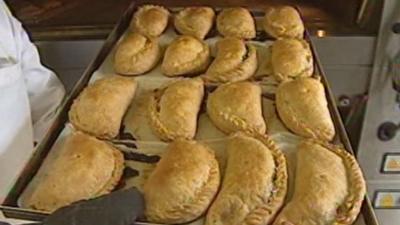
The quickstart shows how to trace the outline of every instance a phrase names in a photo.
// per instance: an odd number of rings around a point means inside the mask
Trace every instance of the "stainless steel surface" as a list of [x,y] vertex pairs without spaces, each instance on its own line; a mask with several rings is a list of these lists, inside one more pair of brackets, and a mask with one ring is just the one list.
[[372,66],[376,38],[367,36],[343,37],[332,36],[320,37],[314,36],[312,39],[320,57],[321,61],[334,94],[337,97],[344,95],[352,97],[356,95],[362,94],[367,92],[369,78]]
[[393,87],[392,75],[390,69],[390,63],[400,50],[400,35],[392,34],[392,25],[396,22],[400,22],[400,2],[397,0],[386,0],[384,6],[376,50],[371,80],[369,87],[369,98],[358,151],[358,158],[364,171],[368,184],[369,197],[374,198],[379,193],[385,192],[386,197],[381,200],[376,199],[375,205],[377,206],[375,211],[381,225],[400,225],[400,207],[394,207],[400,204],[400,198],[395,198],[395,193],[400,191],[400,159],[396,158],[400,151],[400,135],[398,132],[391,140],[381,140],[378,136],[378,130],[381,125],[388,121],[397,124],[400,122],[400,110],[399,105],[396,100],[398,93]]
[[323,64],[355,65],[373,66],[372,65],[374,57],[376,37],[374,36],[333,36],[329,35],[324,37],[318,37],[314,36],[312,39],[320,55]]
[[43,64],[55,71],[65,86],[68,93],[72,90],[73,87],[82,75],[85,69],[89,65],[90,61],[94,58],[100,49],[104,42],[104,40],[82,40],[80,41],[44,41],[35,43],[38,47],[41,58]]

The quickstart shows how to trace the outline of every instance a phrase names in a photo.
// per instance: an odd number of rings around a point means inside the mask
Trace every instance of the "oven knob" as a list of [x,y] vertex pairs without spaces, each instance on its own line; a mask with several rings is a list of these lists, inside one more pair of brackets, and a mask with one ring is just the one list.
[[378,138],[383,141],[387,141],[393,138],[396,134],[398,127],[398,125],[392,122],[385,122],[381,124],[378,129]]
[[393,32],[397,34],[400,34],[400,22],[393,24],[392,29]]

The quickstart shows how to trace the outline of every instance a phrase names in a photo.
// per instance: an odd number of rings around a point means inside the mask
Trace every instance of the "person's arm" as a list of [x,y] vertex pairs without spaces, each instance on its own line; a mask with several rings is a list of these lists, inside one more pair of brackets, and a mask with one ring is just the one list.
[[18,20],[9,13],[13,29],[14,36],[17,47],[16,50],[17,55],[16,57],[21,66],[22,73],[27,87],[31,111],[34,133],[34,141],[40,141],[52,122],[57,108],[59,106],[65,95],[65,90],[63,85],[55,74],[41,64],[38,50],[30,40],[27,34]]

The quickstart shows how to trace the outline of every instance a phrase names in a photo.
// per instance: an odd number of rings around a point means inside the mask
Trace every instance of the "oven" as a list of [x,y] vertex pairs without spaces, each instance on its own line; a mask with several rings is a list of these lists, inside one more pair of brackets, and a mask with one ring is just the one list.
[[397,133],[400,120],[400,29],[400,2],[395,0],[384,1],[384,6],[379,28],[377,43],[370,83],[368,91],[369,95],[369,100],[366,106],[366,110],[358,151],[358,159],[361,164],[368,183],[369,192],[376,214],[382,225],[397,225],[400,221],[400,137]]

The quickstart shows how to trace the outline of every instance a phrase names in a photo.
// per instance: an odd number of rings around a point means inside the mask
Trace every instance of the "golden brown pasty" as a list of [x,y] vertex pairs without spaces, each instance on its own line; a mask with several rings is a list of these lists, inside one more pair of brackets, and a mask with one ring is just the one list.
[[230,8],[224,9],[218,14],[217,19],[217,29],[219,33],[223,36],[228,37],[236,37],[242,39],[253,39],[256,35],[255,23],[253,17],[247,9],[240,7],[236,7],[234,8]]
[[23,207],[48,212],[52,212],[59,208],[80,200],[93,198],[110,192],[118,183],[123,171],[124,165],[124,159],[121,152],[107,143],[80,132],[76,132],[69,135],[60,149],[56,152],[50,152],[44,163],[38,173],[23,194],[21,203]]
[[263,22],[263,26],[266,32],[273,37],[278,38],[297,38],[302,39],[304,32],[304,26],[300,16],[298,12],[295,8],[288,6],[284,6],[282,7],[275,7],[269,8],[266,12]]
[[296,80],[291,81],[280,84],[278,87],[276,95],[276,107],[279,115],[284,124],[293,132],[304,137],[309,137],[327,141],[332,140],[335,134],[335,128],[330,115],[323,85],[320,81],[312,78],[301,78]]
[[299,145],[297,155],[297,164],[294,193],[293,197],[290,201],[284,208],[275,221],[273,225],[288,225],[307,224],[330,225],[334,224],[349,225],[353,223],[359,212],[366,191],[365,182],[363,178],[362,173],[354,157],[343,149],[339,147],[310,140],[306,140]]
[[174,23],[175,27],[179,33],[186,35],[190,35],[195,37],[199,39],[204,39],[205,37],[211,29],[213,25],[215,14],[212,8],[208,7],[189,7],[182,10],[175,16]]
[[204,86],[203,81],[199,78],[195,78],[193,79],[183,79],[175,82],[162,89],[156,91],[151,97],[149,105],[149,121],[152,128],[156,135],[165,141],[173,140],[178,138],[191,139],[195,136],[197,125],[197,119],[204,93]]
[[264,136],[258,139],[241,133],[234,136],[228,143],[226,151],[228,155],[226,169],[221,189],[207,214],[206,221],[206,225],[235,225],[239,224],[254,225],[261,225],[268,224],[282,206],[287,192],[287,176],[286,161],[283,154],[268,137]]
[[226,133],[230,133],[238,131],[249,131],[261,133],[265,133],[266,127],[262,114],[261,95],[261,87],[256,84],[249,82],[237,82],[235,83],[221,84],[214,92],[210,93],[207,102],[207,113],[214,124],[221,130]]
[[272,73],[277,80],[280,81],[290,80],[291,79],[301,77],[308,77],[312,75],[313,71],[313,60],[311,51],[309,46],[307,42],[303,40],[293,39],[281,39],[274,42],[270,49],[270,66],[272,70]]
[[203,41],[191,36],[184,35],[177,38],[167,47],[162,64],[162,71],[165,75],[169,76],[190,75],[194,74],[199,73],[205,70],[209,64],[210,60],[210,50],[208,45]]
[[126,38],[120,43],[116,51],[114,58],[114,68],[115,72],[119,74],[130,75],[137,75],[145,73],[152,69],[157,63],[159,59],[161,54],[159,45],[157,39],[153,38],[147,38],[147,37],[137,33],[131,33],[133,34],[128,34]]
[[115,75],[95,81],[87,87],[86,87],[74,101],[69,112],[69,118],[74,127],[80,130],[100,138],[111,139],[118,135],[122,119],[135,94],[137,83],[134,79]]
[[145,214],[149,221],[158,223],[171,224],[183,223],[191,221],[202,215],[206,210],[217,192],[220,181],[220,176],[218,164],[213,151],[206,146],[194,141],[178,140],[169,145],[155,169],[144,184],[144,196],[146,205]]
[[168,10],[161,6],[151,5],[145,5],[140,7],[134,15],[130,25],[130,29],[148,37],[156,37],[161,35],[167,27],[169,14]]
[[243,40],[235,38],[223,38],[217,42],[217,53],[216,57],[207,70],[203,78],[207,81],[219,83],[220,82],[231,82],[245,80],[251,77],[255,72],[257,68],[257,55],[256,48],[250,44],[246,44]]

